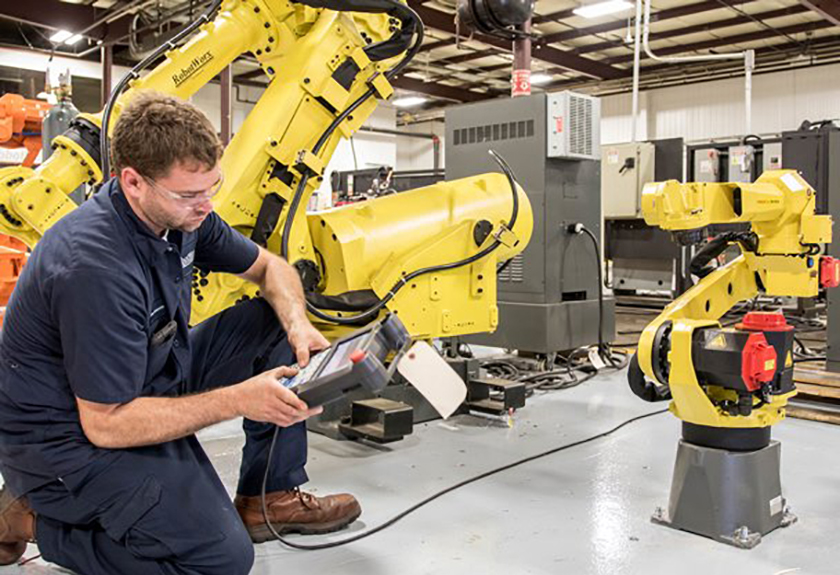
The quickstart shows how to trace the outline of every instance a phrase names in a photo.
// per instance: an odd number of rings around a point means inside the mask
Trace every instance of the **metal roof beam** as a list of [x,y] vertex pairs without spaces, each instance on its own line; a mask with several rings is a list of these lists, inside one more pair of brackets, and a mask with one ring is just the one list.
[[[654,41],[683,36],[696,33],[708,32],[738,25],[747,24],[756,20],[764,21],[776,18],[800,14],[808,11],[808,8],[800,5],[796,5],[780,9],[752,14],[748,16],[738,16],[731,18],[650,34],[650,40]],[[571,51],[578,54],[583,54],[622,46],[632,50],[632,45],[617,41],[587,45],[576,48]]]
[[[619,69],[560,50],[546,46],[535,46],[532,56],[535,59],[551,63],[555,65],[601,79],[608,79],[620,77],[624,71]],[[440,11],[425,7],[417,0],[408,0],[409,6],[416,11],[428,27],[455,34],[456,30],[453,16]],[[474,39],[506,51],[511,51],[511,42],[491,37],[480,35],[475,35]]]
[[[727,47],[772,38],[778,35],[788,35],[810,32],[834,26],[830,21],[816,21],[789,26],[735,35],[678,46],[671,46],[655,50],[656,56],[667,56],[727,46]],[[632,61],[633,55],[629,54],[605,59],[610,63],[618,63]],[[642,59],[646,58],[646,54],[642,53]]]
[[[756,49],[757,66],[762,64],[759,58],[766,55],[802,48],[801,42],[788,42]],[[582,76],[560,80],[544,86],[544,89],[553,91],[587,83],[591,80]],[[667,69],[677,70],[687,66],[687,64],[682,65],[670,63],[658,63],[641,68],[641,75],[643,79],[648,75]],[[808,47],[814,49],[826,46],[840,46],[840,42],[836,37],[817,38],[809,42]],[[733,71],[744,70],[741,62],[732,60]],[[626,78],[632,78],[632,70],[627,70]],[[695,62],[694,66],[700,64]]]
[[555,22],[564,20],[565,19],[574,16],[574,9],[568,9],[559,11],[542,15],[534,15],[532,18],[532,24],[537,24],[547,22],[555,21]]
[[[3,2],[3,6],[0,10],[0,14],[57,30],[62,29],[75,33],[85,29],[108,12],[104,10],[97,10],[90,6],[54,1],[47,2],[43,1],[29,0],[30,1]],[[113,22],[104,23],[85,33],[85,36],[101,39],[105,41],[127,35],[130,18],[123,17]]]
[[456,87],[444,85],[436,83],[428,82],[404,76],[401,76],[391,81],[392,85],[397,88],[408,90],[436,97],[443,98],[460,102],[473,102],[485,100],[495,97],[495,95],[483,94]]
[[[724,8],[729,5],[735,6],[753,2],[758,0],[707,0],[702,2],[690,4],[668,9],[661,10],[651,15],[651,21],[655,22],[667,20]],[[573,29],[543,36],[540,42],[547,43],[560,42],[586,36],[603,33],[622,28],[626,25],[626,18],[589,27]]]
[[840,25],[840,0],[800,0],[801,4],[802,4],[821,15],[822,17],[836,25]]
[[439,48],[453,45],[457,42],[454,37],[449,39],[434,41],[423,45],[421,51],[430,51]]

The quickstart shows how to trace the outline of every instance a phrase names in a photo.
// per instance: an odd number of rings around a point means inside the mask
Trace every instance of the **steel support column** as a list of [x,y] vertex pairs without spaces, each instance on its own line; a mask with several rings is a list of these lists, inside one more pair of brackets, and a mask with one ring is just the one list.
[[101,82],[100,107],[104,108],[110,96],[112,88],[112,79],[113,51],[112,46],[108,45],[101,48],[102,79]]
[[228,145],[232,136],[232,103],[231,99],[232,93],[232,70],[230,64],[222,70],[220,75],[221,105],[221,139],[224,146]]

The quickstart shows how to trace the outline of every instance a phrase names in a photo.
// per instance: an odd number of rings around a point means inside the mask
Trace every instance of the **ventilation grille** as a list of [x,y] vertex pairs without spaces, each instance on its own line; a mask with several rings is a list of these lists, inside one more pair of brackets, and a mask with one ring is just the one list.
[[524,280],[524,259],[522,253],[516,255],[499,275],[498,278],[500,282],[517,283],[522,283]]
[[593,135],[592,131],[593,125],[593,104],[591,99],[578,97],[571,95],[569,103],[569,140],[570,153],[588,156],[592,156],[594,152],[593,147]]
[[534,136],[534,119],[526,120],[456,129],[453,132],[453,145],[457,146],[462,145],[496,141],[529,138]]

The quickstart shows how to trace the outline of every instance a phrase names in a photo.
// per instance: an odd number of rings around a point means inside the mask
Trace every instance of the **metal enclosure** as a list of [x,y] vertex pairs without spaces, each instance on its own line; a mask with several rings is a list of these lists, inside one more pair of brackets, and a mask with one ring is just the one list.
[[840,128],[828,125],[818,129],[784,132],[782,136],[782,150],[783,166],[788,169],[797,169],[804,179],[815,189],[817,198],[817,214],[831,214],[836,218],[838,214],[836,210],[839,206],[835,206],[835,212],[831,208],[831,191],[840,189]]
[[[827,125],[818,130],[801,130],[782,133],[782,152],[783,164],[785,168],[798,170],[806,181],[815,189],[817,201],[817,213],[830,214],[835,222],[840,221],[840,128]],[[840,288],[827,289],[828,300],[827,351],[826,368],[832,371],[840,372]],[[836,257],[840,257],[840,233],[835,225],[833,242],[828,246],[828,253]]]
[[754,181],[755,167],[755,150],[753,146],[745,145],[733,146],[729,148],[728,153],[729,164],[727,181],[746,183],[750,183]]
[[765,143],[763,146],[762,168],[761,173],[765,171],[779,169],[783,168],[782,146],[782,142],[776,142],[772,143]]
[[721,181],[720,158],[720,152],[714,148],[696,150],[694,157],[694,170],[693,168],[694,177],[693,181],[700,182],[717,182]]
[[645,183],[656,181],[655,176],[655,145],[649,142],[618,144],[602,147],[601,164],[602,171],[601,184],[601,194],[604,218],[641,218],[641,190]]
[[[512,167],[520,184],[526,192],[533,207],[534,229],[530,245],[500,274],[498,289],[500,325],[495,333],[470,336],[466,341],[539,353],[550,353],[595,343],[598,338],[598,258],[590,240],[584,235],[570,235],[565,228],[568,224],[580,222],[601,238],[600,165],[599,160],[576,160],[547,157],[548,99],[544,93],[531,96],[497,100],[448,108],[446,112],[446,177],[451,180],[499,169],[487,151],[493,149],[503,156]],[[604,297],[604,340],[614,340],[614,300]]]
[[547,113],[546,117],[547,135],[546,155],[551,158],[600,159],[600,99],[567,91],[547,94]]
[[636,143],[626,143],[602,147],[602,199],[605,217],[605,257],[609,264],[611,287],[623,291],[679,291],[676,282],[681,249],[671,240],[670,233],[645,225],[640,209],[641,191],[645,183],[682,179],[683,165],[683,140],[679,138]]

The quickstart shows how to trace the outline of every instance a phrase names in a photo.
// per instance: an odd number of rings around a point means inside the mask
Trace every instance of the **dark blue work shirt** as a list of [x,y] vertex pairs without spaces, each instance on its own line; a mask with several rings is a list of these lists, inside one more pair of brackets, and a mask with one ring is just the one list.
[[94,472],[118,456],[119,450],[96,449],[83,434],[75,398],[106,404],[126,403],[140,396],[178,395],[190,367],[188,324],[190,314],[192,266],[211,271],[242,273],[255,262],[259,250],[255,244],[228,226],[217,214],[211,213],[195,233],[169,232],[165,239],[154,234],[135,214],[121,191],[117,178],[112,180],[87,202],[55,224],[38,243],[22,272],[6,311],[0,342],[0,472],[15,493],[21,494],[72,473],[74,478],[85,477],[85,467]]

